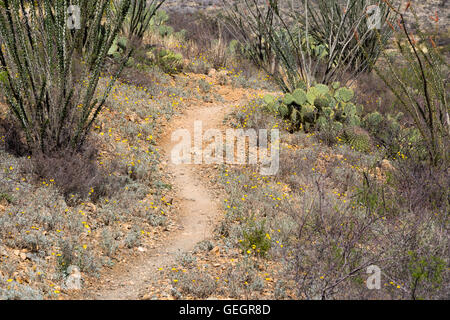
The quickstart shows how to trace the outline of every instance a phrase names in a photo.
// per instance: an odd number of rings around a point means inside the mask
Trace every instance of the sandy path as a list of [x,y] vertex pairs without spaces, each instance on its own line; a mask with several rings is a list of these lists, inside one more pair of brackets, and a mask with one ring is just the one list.
[[207,176],[217,165],[195,165],[174,165],[170,159],[171,151],[179,141],[172,142],[172,133],[178,129],[188,129],[193,140],[194,134],[194,121],[202,121],[202,132],[211,128],[220,129],[223,133],[227,127],[223,122],[226,115],[233,110],[233,106],[249,100],[249,94],[261,94],[261,92],[249,89],[240,89],[229,86],[215,86],[216,93],[223,97],[223,102],[208,103],[196,101],[192,101],[180,114],[175,116],[164,128],[164,132],[158,143],[162,158],[161,164],[167,164],[163,169],[171,179],[171,183],[174,194],[173,204],[177,209],[178,216],[175,222],[175,230],[171,229],[167,239],[161,242],[154,248],[140,254],[132,260],[119,263],[108,272],[103,274],[99,280],[92,283],[76,296],[71,297],[77,299],[117,300],[132,300],[142,298],[144,294],[151,296],[152,292],[146,292],[158,278],[157,269],[172,265],[176,260],[178,253],[192,251],[198,242],[210,238],[221,214],[217,188],[209,184],[209,180]]
[[177,195],[174,201],[180,209],[180,215],[177,222],[179,230],[173,231],[168,240],[161,247],[154,249],[135,261],[123,266],[118,266],[102,280],[102,284],[86,298],[105,300],[121,300],[138,299],[140,294],[156,277],[158,268],[166,266],[175,261],[177,253],[191,251],[197,243],[211,236],[216,218],[218,218],[220,211],[213,192],[208,189],[206,178],[202,177],[199,165],[176,165],[171,163],[170,156],[171,151],[176,142],[171,142],[171,136],[174,130],[181,128],[188,129],[193,137],[194,122],[199,120],[203,122],[203,130],[210,128],[223,128],[222,122],[227,112],[231,110],[233,104],[205,104],[198,106],[192,105],[185,110],[183,114],[174,118],[165,129],[165,133],[159,143],[164,159],[167,164],[166,170],[173,179],[171,183]]

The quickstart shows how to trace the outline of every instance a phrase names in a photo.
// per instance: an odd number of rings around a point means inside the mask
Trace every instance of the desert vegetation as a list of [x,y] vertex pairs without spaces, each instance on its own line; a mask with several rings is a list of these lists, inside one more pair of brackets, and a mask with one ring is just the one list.
[[[112,284],[105,281],[146,264],[151,268],[123,285],[139,299],[413,299],[449,299],[449,140],[450,136],[449,83],[450,32],[448,2],[334,0],[322,1],[247,0],[212,1],[212,5],[195,10],[180,2],[168,0],[76,0],[52,1],[0,0],[0,299],[98,299]],[[179,170],[170,163],[169,134],[210,110],[208,121],[224,132],[228,129],[280,130],[279,169],[275,175],[260,175],[260,164],[239,165],[228,163],[191,165]],[[190,232],[182,222],[201,213],[213,221],[212,229],[191,248],[175,253],[177,239]],[[380,289],[368,289],[368,269],[375,267],[381,271]]]

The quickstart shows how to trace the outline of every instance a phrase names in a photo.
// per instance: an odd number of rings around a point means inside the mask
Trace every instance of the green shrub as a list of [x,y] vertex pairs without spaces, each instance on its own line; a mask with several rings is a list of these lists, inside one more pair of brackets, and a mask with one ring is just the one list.
[[243,238],[241,244],[241,248],[244,252],[251,253],[255,253],[256,255],[265,256],[269,250],[271,246],[271,242],[267,236],[267,232],[265,230],[265,226],[264,222],[260,223],[257,223],[251,220],[246,226],[242,233]]
[[180,53],[176,53],[170,50],[166,49],[161,49],[163,50],[158,51],[156,61],[157,59],[157,64],[160,66],[163,71],[169,74],[178,73],[182,71],[183,67],[183,57]]
[[162,25],[158,27],[158,31],[160,36],[162,37],[166,37],[171,35],[175,32],[174,31],[173,27],[165,25]]
[[12,203],[14,200],[12,196],[7,193],[0,193],[0,203],[3,199],[4,200],[9,203]]
[[434,256],[432,255],[424,257],[419,257],[417,253],[413,251],[408,252],[409,259],[408,268],[412,279],[411,284],[411,288],[412,298],[415,299],[422,298],[417,294],[420,294],[421,289],[425,289],[429,292],[439,289],[442,285],[445,270],[447,266],[445,260],[438,256]]

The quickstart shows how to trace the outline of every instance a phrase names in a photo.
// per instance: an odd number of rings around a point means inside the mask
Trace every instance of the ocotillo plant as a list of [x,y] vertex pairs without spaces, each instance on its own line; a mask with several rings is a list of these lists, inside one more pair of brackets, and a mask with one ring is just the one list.
[[99,94],[96,90],[108,51],[121,27],[125,16],[128,11],[131,0],[123,0],[118,13],[113,20],[107,19],[111,14],[108,0],[45,0],[37,1],[15,0],[3,0],[0,5],[0,86],[4,97],[13,115],[22,129],[30,151],[39,151],[47,153],[69,147],[79,149],[84,142],[92,125],[102,108],[123,65],[127,59],[126,55],[121,66],[111,78],[105,92]]
[[[413,120],[415,126],[419,131],[425,143],[430,162],[434,165],[443,164],[448,165],[450,149],[448,143],[450,135],[450,107],[448,103],[449,96],[449,78],[450,72],[449,65],[437,46],[436,36],[422,28],[419,23],[419,19],[412,4],[408,2],[402,10],[394,7],[390,2],[386,1],[392,11],[396,14],[398,19],[396,25],[390,24],[391,29],[395,30],[395,41],[398,55],[394,61],[393,55],[383,54],[387,67],[383,69],[374,65],[374,69],[396,96],[400,106]],[[405,14],[409,9],[416,23],[410,27],[406,20]],[[438,22],[440,17],[436,16],[434,21]],[[411,31],[414,26],[415,32]]]
[[[351,80],[361,72],[369,71],[378,58],[384,45],[392,34],[386,23],[392,19],[387,5],[381,0],[332,0],[319,0],[315,1],[303,0],[304,15],[292,14],[294,8],[287,12],[291,19],[298,22],[301,28],[307,31],[311,37],[320,43],[325,45],[327,52],[323,72],[317,80],[323,83],[329,83],[337,79],[341,80],[347,74]],[[314,78],[314,74],[308,74],[309,78]],[[312,66],[305,69],[312,70]],[[367,54],[363,53],[362,46]],[[381,37],[378,42],[377,36]]]
[[[130,41],[139,45],[143,38],[146,31],[147,31],[151,24],[152,17],[156,14],[157,10],[161,7],[166,0],[131,0],[131,4],[129,12],[123,25],[123,31],[127,36]],[[123,0],[114,0],[113,3],[114,12],[119,12]]]
[[[249,49],[251,58],[271,76],[281,87],[286,92],[292,92],[300,86],[310,87],[316,83],[330,84],[337,81],[353,80],[357,75],[366,70],[376,61],[380,53],[380,46],[377,40],[376,33],[372,28],[369,2],[364,0],[253,0],[225,1],[227,11],[228,26],[240,41],[245,43]],[[389,11],[383,1],[373,0],[375,20],[379,19],[374,27],[381,26],[380,33],[383,44],[387,39],[391,32],[384,22],[389,19]],[[260,55],[255,49],[260,47],[257,43],[264,43],[265,55]],[[267,64],[263,56],[273,56],[272,66]],[[365,48],[368,55],[364,55],[358,43],[358,39]],[[278,64],[278,68],[272,67]]]

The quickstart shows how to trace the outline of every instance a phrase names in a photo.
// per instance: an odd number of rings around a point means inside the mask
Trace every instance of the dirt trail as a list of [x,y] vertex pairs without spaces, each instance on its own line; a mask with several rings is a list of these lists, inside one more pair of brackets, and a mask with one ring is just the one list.
[[237,94],[231,90],[224,90],[225,98],[234,97],[224,103],[192,104],[180,115],[171,120],[165,129],[165,133],[159,143],[164,159],[163,163],[167,163],[167,172],[173,179],[171,183],[176,194],[174,202],[179,209],[179,216],[176,222],[178,230],[172,231],[167,241],[156,248],[151,250],[134,261],[116,266],[109,274],[105,275],[95,292],[91,292],[84,298],[104,300],[120,300],[139,299],[144,289],[155,280],[158,268],[167,266],[174,262],[178,252],[191,251],[197,243],[211,236],[216,221],[220,212],[216,197],[208,186],[207,179],[202,176],[201,165],[176,165],[171,163],[170,156],[173,147],[179,141],[171,142],[172,132],[180,128],[189,130],[193,139],[194,122],[199,120],[203,122],[203,131],[212,128],[223,128],[223,118],[242,97],[246,98],[244,94]]

